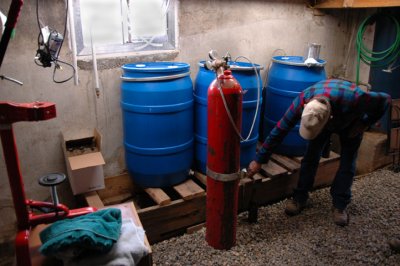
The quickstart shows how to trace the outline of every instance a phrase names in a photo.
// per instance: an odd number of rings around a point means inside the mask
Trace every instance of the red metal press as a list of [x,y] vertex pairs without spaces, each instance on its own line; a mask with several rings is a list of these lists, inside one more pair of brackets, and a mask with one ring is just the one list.
[[[52,195],[54,202],[45,202],[26,199],[22,175],[21,176],[20,165],[12,125],[18,122],[27,121],[25,122],[48,120],[56,117],[56,111],[55,104],[46,102],[22,103],[16,103],[0,101],[0,135],[3,148],[4,157],[17,220],[17,224],[18,230],[15,241],[17,265],[22,266],[31,266],[29,246],[29,237],[31,229],[38,224],[47,224],[65,218],[71,218],[95,211],[92,207],[70,210],[64,205],[59,203],[55,191],[55,186],[66,178],[63,174],[52,174],[42,177],[39,182],[44,185],[54,187]],[[23,0],[13,0],[10,7],[6,24],[5,29],[0,42],[0,67],[1,67],[11,34],[16,24],[19,13],[23,4]],[[41,210],[46,211],[43,213],[34,213],[33,210]]]

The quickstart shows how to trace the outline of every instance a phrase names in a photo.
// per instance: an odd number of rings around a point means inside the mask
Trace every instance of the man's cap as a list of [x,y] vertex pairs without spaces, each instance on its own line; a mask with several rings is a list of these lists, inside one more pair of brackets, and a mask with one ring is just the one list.
[[324,98],[313,98],[309,103],[305,105],[302,115],[301,119],[299,132],[302,137],[307,140],[311,140],[315,138],[322,130],[326,124],[329,119],[331,111],[330,105],[328,100]]

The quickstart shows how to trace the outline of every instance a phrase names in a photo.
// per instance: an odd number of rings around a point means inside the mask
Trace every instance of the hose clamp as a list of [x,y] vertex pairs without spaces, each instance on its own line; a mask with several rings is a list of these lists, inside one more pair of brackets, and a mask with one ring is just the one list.
[[207,167],[206,172],[207,176],[217,181],[227,182],[230,181],[239,180],[241,176],[240,171],[239,171],[235,173],[227,174],[219,173],[215,172]]

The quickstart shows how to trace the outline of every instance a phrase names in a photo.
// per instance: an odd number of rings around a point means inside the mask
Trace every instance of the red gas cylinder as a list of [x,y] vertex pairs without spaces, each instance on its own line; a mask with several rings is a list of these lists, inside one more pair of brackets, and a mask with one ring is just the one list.
[[[229,249],[236,244],[236,230],[238,206],[238,197],[240,162],[240,132],[242,116],[242,89],[240,85],[232,75],[230,70],[225,70],[223,74],[219,75],[217,79],[212,82],[208,90],[208,129],[207,182],[206,225],[206,240],[209,245],[217,249]],[[224,97],[220,96],[222,91]],[[233,125],[234,122],[236,130]]]

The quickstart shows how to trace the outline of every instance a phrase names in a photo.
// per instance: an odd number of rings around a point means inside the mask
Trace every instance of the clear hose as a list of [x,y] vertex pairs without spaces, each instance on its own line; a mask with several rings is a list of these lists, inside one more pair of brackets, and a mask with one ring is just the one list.
[[257,81],[257,99],[256,110],[253,119],[252,123],[248,136],[245,138],[241,135],[240,130],[237,128],[230,111],[227,105],[226,100],[223,94],[220,82],[217,75],[217,81],[218,89],[220,93],[223,103],[229,119],[236,133],[240,138],[241,141],[248,141],[254,129],[255,124],[256,122],[259,109],[260,97],[261,93],[260,92],[260,80],[261,80],[257,70],[257,67],[253,64],[251,60],[244,56],[239,56],[233,61],[235,62],[240,58],[242,58],[248,61],[252,66],[255,72]]

